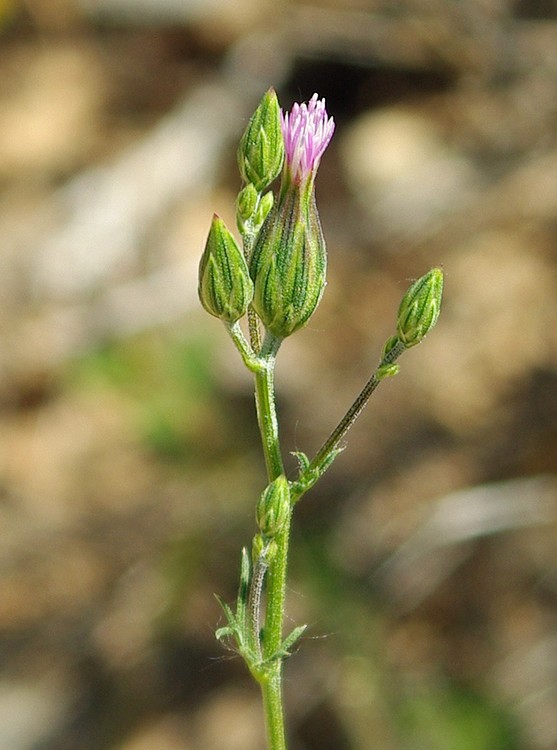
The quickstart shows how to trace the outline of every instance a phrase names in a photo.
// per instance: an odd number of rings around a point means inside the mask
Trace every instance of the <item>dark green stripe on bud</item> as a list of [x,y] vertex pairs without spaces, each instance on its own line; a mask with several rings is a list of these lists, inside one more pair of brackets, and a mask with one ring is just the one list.
[[288,520],[290,512],[290,493],[288,481],[284,475],[281,475],[268,485],[261,495],[256,507],[256,521],[263,535],[267,538],[271,538],[275,536],[283,530]]
[[285,191],[271,211],[257,236],[250,263],[250,272],[255,286],[253,307],[269,331],[279,338],[287,337],[306,324],[318,305],[324,290],[326,281],[326,248],[311,184],[306,191],[295,189]]
[[246,183],[252,183],[257,191],[262,193],[280,173],[284,158],[284,145],[280,117],[280,106],[275,91],[271,88],[263,96],[256,110],[252,116],[240,142],[237,155],[240,174]]
[[203,255],[200,262],[198,292],[201,303],[208,312],[224,321],[234,323],[245,314],[253,296],[253,286],[244,256],[233,237],[220,217],[214,215]]
[[435,325],[439,317],[443,288],[443,273],[441,269],[434,268],[412,284],[405,294],[399,307],[397,323],[397,337],[407,349],[421,342],[424,338]]

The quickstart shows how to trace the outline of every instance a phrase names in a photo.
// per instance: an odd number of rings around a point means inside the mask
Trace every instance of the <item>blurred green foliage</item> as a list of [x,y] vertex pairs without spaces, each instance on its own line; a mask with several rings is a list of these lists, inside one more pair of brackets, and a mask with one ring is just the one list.
[[[313,599],[313,621],[308,637],[322,637],[324,633],[334,634],[326,640],[326,648],[336,651],[334,661],[343,664],[344,678],[348,684],[359,685],[358,714],[352,713],[345,728],[349,735],[355,731],[351,744],[358,747],[362,735],[367,736],[376,722],[383,727],[393,746],[400,750],[520,750],[524,745],[515,718],[508,709],[494,703],[481,684],[471,679],[468,684],[455,679],[443,669],[441,659],[434,670],[425,669],[421,674],[399,669],[396,648],[388,637],[399,620],[385,599],[368,580],[351,576],[339,567],[331,553],[334,547],[332,530],[317,531],[307,527],[302,534],[295,530],[293,569],[302,569],[305,590]],[[362,731],[353,730],[358,726],[368,727]]]
[[69,377],[74,386],[89,391],[111,391],[117,395],[122,404],[129,412],[139,439],[149,451],[162,460],[181,463],[199,458],[207,442],[201,437],[206,425],[214,425],[217,414],[216,386],[211,365],[211,337],[204,336],[202,328],[197,330],[187,338],[170,332],[153,331],[123,340],[109,342],[74,361],[70,368]]
[[486,697],[469,689],[440,680],[434,684],[420,685],[417,690],[407,691],[401,705],[400,718],[408,750],[509,750],[516,750],[520,747],[511,718],[506,712],[490,703]]

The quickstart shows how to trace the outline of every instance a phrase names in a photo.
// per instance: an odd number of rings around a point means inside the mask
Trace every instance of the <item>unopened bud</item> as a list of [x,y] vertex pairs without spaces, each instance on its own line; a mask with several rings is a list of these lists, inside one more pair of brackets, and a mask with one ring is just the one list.
[[282,531],[288,520],[290,512],[290,494],[288,481],[284,475],[281,475],[268,485],[261,495],[256,507],[256,520],[262,534],[268,538],[272,538]]
[[423,339],[435,325],[439,317],[443,288],[443,273],[441,269],[434,268],[412,284],[405,294],[399,307],[397,323],[397,336],[404,346],[408,348],[420,343]]
[[395,335],[396,336],[392,336],[385,342],[382,355],[382,360],[385,360],[397,346],[400,346],[399,338]]
[[262,195],[257,192],[253,184],[249,183],[239,192],[236,202],[236,221],[239,232],[243,234],[247,231],[254,235],[258,232],[271,209],[273,205],[274,199],[272,191],[267,192]]
[[275,557],[277,550],[277,544],[273,539],[269,539],[260,534],[256,534],[253,539],[252,544],[252,564],[255,568],[258,563],[262,562],[268,565]]
[[378,381],[394,376],[399,373],[400,367],[398,364],[385,364],[378,367],[376,373],[376,377]]
[[238,164],[240,173],[245,183],[252,183],[257,191],[262,193],[280,173],[284,158],[284,144],[281,126],[280,109],[276,92],[271,88],[265,93],[252,117],[242,137],[238,150]]
[[244,223],[252,217],[257,206],[259,194],[252,183],[248,183],[240,192],[237,197],[236,203],[237,219],[237,224],[240,231],[242,230]]
[[313,192],[300,192],[296,186],[283,194],[270,212],[257,237],[250,262],[250,271],[254,284],[253,306],[268,330],[279,338],[285,338],[306,324],[318,305],[325,287],[326,269],[326,249]]
[[219,217],[214,215],[203,255],[200,262],[198,292],[201,303],[208,312],[224,321],[234,323],[245,314],[253,296],[253,284],[250,278],[246,261],[234,238]]

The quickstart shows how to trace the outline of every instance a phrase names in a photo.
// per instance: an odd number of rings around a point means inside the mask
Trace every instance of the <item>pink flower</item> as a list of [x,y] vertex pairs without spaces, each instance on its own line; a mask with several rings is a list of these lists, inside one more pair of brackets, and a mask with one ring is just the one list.
[[294,104],[290,113],[281,113],[281,121],[282,131],[285,147],[285,168],[288,175],[293,182],[299,184],[315,176],[321,157],[332,137],[335,125],[333,118],[329,118],[325,106],[325,99],[319,100],[316,92],[308,103]]

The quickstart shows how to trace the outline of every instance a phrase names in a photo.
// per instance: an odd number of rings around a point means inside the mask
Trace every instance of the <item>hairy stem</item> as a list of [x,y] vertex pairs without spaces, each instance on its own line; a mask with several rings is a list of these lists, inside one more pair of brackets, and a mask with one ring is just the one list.
[[[406,347],[402,342],[398,341],[392,349],[385,355],[344,416],[315,455],[303,473],[302,481],[296,485],[297,489],[293,489],[291,499],[294,504],[308,488],[317,481],[330,464],[331,456],[361,413],[373,393],[381,381],[380,372],[383,367],[394,363],[399,356],[405,351]],[[304,478],[310,481],[304,484]]]
[[[287,562],[289,538],[289,518],[285,528],[275,539],[278,548],[267,570],[267,599],[265,615],[263,647],[263,659],[268,660],[267,673],[261,684],[269,750],[286,750],[282,697],[282,659],[278,655],[282,641],[282,626],[284,614]],[[254,373],[256,406],[268,479],[270,483],[284,472],[278,429],[274,389],[274,371],[275,359],[281,340],[269,335],[265,340],[261,349],[260,358],[266,365],[259,371]]]
[[268,680],[261,684],[264,711],[266,719],[266,726],[267,742],[269,750],[286,750],[286,743],[282,699],[282,677],[279,662],[277,671],[271,675]]
[[262,367],[254,373],[255,379],[255,395],[257,415],[268,478],[270,483],[284,472],[279,438],[274,389],[274,371],[276,354],[280,345],[281,341],[273,336],[265,340],[260,356]]
[[251,372],[255,373],[261,371],[264,367],[251,345],[246,339],[238,321],[234,322],[236,323],[227,324],[227,330],[240,354],[245,365]]

